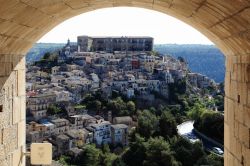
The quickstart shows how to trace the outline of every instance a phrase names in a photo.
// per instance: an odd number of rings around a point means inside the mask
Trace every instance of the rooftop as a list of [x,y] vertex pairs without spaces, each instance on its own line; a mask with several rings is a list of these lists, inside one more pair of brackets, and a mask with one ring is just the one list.
[[57,139],[65,140],[68,140],[69,138],[67,135],[63,134],[59,135],[58,134]]
[[109,125],[112,124],[108,121],[104,121],[100,123],[93,123],[89,125],[93,128],[94,128],[105,125]]
[[116,125],[111,125],[111,128],[118,129],[123,129],[128,128],[128,126],[124,124],[114,124]]
[[41,124],[43,124],[45,126],[50,127],[48,126],[53,126],[54,124],[47,121],[42,121]]
[[68,122],[68,120],[64,119],[54,119],[50,121],[53,123],[57,123],[64,122]]
[[111,39],[120,38],[148,38],[153,39],[153,37],[147,36],[91,36],[81,35],[83,36],[79,36],[77,37],[82,37],[97,38],[113,38]]

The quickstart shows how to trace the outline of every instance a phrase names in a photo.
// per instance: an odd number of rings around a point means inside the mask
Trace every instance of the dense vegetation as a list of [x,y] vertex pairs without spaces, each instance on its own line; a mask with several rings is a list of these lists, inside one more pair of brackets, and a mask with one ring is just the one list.
[[34,44],[32,48],[31,48],[27,54],[26,59],[26,60],[28,63],[31,62],[39,61],[44,55],[47,52],[53,52],[62,48],[65,44],[55,43],[38,43]]
[[[102,148],[98,148],[94,145],[86,145],[82,147],[83,151],[77,158],[71,158],[67,156],[61,156],[59,160],[61,163],[74,165],[89,165],[120,166],[197,166],[204,165],[223,166],[223,158],[217,156],[213,154],[209,154],[205,152],[201,143],[201,142],[192,143],[188,140],[179,136],[177,133],[177,124],[181,123],[185,120],[190,118],[194,119],[198,130],[215,139],[220,139],[223,127],[223,117],[221,113],[206,110],[208,105],[216,103],[213,99],[212,101],[197,96],[187,95],[185,89],[183,89],[183,80],[180,83],[172,86],[176,99],[172,101],[172,105],[160,105],[157,107],[152,107],[138,108],[136,100],[129,100],[118,94],[114,94],[110,99],[108,99],[102,95],[101,91],[97,91],[96,94],[88,94],[82,102],[82,106],[95,113],[102,114],[108,111],[112,111],[112,114],[118,116],[130,115],[137,124],[137,128],[130,130],[129,141],[129,146],[125,147],[120,146],[112,147],[114,146],[103,145]],[[220,126],[215,133],[212,131],[215,130],[216,126]]]
[[195,121],[194,126],[197,130],[201,132],[207,136],[223,144],[224,140],[224,134],[223,136],[224,130],[224,116],[220,113],[212,111],[205,111],[198,117],[199,118]]
[[[204,165],[223,166],[223,158],[217,156],[212,154],[206,154],[200,142],[192,143],[185,139],[177,135],[176,121],[173,115],[165,109],[160,111],[162,113],[158,116],[153,110],[147,110],[139,111],[138,116],[138,127],[130,132],[130,142],[128,147],[108,147],[108,145],[103,145],[101,149],[96,147],[92,144],[82,147],[83,151],[77,158],[71,158],[67,156],[61,156],[59,161],[65,165],[77,165],[96,166],[100,165],[107,166],[178,166],[195,166]],[[117,148],[122,149],[117,152]]]
[[177,58],[178,57],[183,57],[188,63],[188,65],[191,71],[194,72],[200,73],[206,75],[210,78],[214,79],[217,82],[224,82],[225,70],[225,58],[223,54],[213,45],[205,45],[191,44],[187,45],[167,44],[164,44],[160,45],[155,45],[154,48],[157,51],[163,54],[166,54],[171,55]]

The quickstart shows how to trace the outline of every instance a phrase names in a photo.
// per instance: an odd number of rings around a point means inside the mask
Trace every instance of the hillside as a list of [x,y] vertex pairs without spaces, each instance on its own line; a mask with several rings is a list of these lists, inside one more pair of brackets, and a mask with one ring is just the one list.
[[[166,44],[162,45],[155,45],[154,48],[155,50],[161,52],[159,53],[171,55],[175,57],[179,57],[180,56],[184,58],[188,63],[191,70],[191,71],[200,73],[206,75],[211,78],[215,80],[217,82],[223,82],[224,80],[225,69],[224,62],[225,64],[225,59],[223,55],[215,46],[209,45],[196,45],[192,44],[188,45]],[[60,48],[64,46],[66,44],[50,43],[38,43],[33,46],[33,47],[28,53],[26,57],[27,62],[33,62],[38,60],[47,52],[55,51]]]
[[167,54],[176,57],[182,56],[188,63],[189,67],[190,68],[192,72],[197,72],[206,75],[211,78],[215,80],[217,82],[222,82],[224,81],[225,69],[225,58],[223,54],[221,53],[219,49],[212,45],[201,45],[195,44],[185,45],[170,44],[166,44],[162,45],[155,45],[154,48],[157,51],[163,54]]
[[42,56],[47,52],[52,52],[57,50],[58,49],[59,49],[65,45],[66,44],[58,43],[37,43],[35,44],[34,44],[32,48],[31,48],[27,54],[26,59],[26,61],[27,63],[36,61],[41,59]]

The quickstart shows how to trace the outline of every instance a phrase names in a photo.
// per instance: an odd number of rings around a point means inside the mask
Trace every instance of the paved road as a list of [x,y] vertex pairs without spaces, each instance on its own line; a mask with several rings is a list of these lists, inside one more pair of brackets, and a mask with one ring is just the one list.
[[188,139],[192,142],[195,142],[200,140],[196,135],[193,130],[193,127],[194,121],[187,121],[177,126],[178,132],[178,134]]
[[193,126],[194,122],[195,121],[187,121],[177,126],[178,132],[178,134],[188,139],[192,142],[201,141],[206,150],[211,151],[213,147],[217,147],[216,145],[211,142],[209,142],[209,141],[198,137],[195,133],[193,129],[195,128]]

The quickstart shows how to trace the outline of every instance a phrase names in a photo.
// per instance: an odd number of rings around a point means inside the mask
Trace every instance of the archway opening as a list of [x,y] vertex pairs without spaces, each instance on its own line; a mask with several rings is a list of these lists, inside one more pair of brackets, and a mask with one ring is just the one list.
[[[221,133],[223,133],[223,114],[214,111],[218,106],[213,103],[216,95],[212,95],[222,89],[211,80],[204,75],[188,71],[190,70],[184,57],[195,52],[189,52],[183,55],[190,46],[191,50],[199,49],[199,45],[188,45],[182,50],[173,57],[166,49],[183,49],[175,45],[156,45],[159,43],[170,43],[170,41],[164,41],[161,37],[173,39],[171,43],[202,44],[198,41],[193,40],[200,37],[190,28],[184,28],[184,24],[169,19],[153,20],[162,17],[158,12],[151,20],[147,13],[154,13],[150,10],[122,8],[116,8],[105,17],[105,12],[96,11],[97,15],[101,15],[101,18],[91,17],[87,19],[81,18],[70,20],[68,24],[64,24],[52,31],[51,36],[47,35],[47,41],[58,41],[62,42],[71,37],[60,49],[43,54],[34,64],[28,66],[27,79],[29,87],[27,91],[27,120],[27,137],[28,145],[32,142],[38,142],[45,138],[54,140],[55,145],[59,147],[61,137],[77,140],[70,138],[72,132],[80,132],[83,128],[88,129],[93,124],[83,125],[82,117],[91,116],[94,120],[96,115],[104,117],[105,122],[98,122],[98,125],[106,124],[108,119],[111,123],[111,128],[117,125],[116,118],[123,118],[131,119],[131,123],[139,123],[135,131],[145,140],[145,144],[150,144],[149,137],[173,147],[183,141],[181,137],[186,138],[191,142],[198,139],[198,135],[193,132],[186,130],[193,122],[191,118],[196,119],[195,126],[200,129],[209,128],[200,122],[202,112],[211,117],[220,114],[220,121],[217,125]],[[41,126],[56,125],[58,120],[64,121],[65,125],[60,126],[59,131],[52,130],[48,132],[41,130]],[[80,147],[74,146],[64,151],[60,147],[54,157],[60,158],[62,153],[66,153],[72,149],[82,151]],[[103,140],[94,134],[98,131],[93,131],[93,142],[98,146],[100,142],[107,141],[108,133]],[[177,130],[177,124],[180,131],[185,130],[185,133],[179,133],[180,137],[175,143],[171,144],[168,138],[178,137]],[[48,136],[36,137],[32,138],[33,134],[39,134],[33,130],[43,133],[47,133]],[[176,150],[177,162],[187,162],[181,156]],[[218,147],[211,142],[209,147],[206,143],[206,150],[213,151],[213,147]],[[189,164],[193,165],[206,156],[201,155]],[[125,162],[129,164],[127,157],[116,155]],[[144,22],[143,26],[131,24],[132,22]],[[168,34],[164,34],[164,29],[158,26],[164,26],[165,30],[172,29]],[[209,126],[219,119],[214,119],[205,124]],[[222,143],[223,143],[223,134],[216,133]],[[212,54],[195,61],[199,63]],[[142,122],[147,120],[151,127],[146,126]],[[128,13],[121,15],[117,12],[122,10]],[[171,117],[173,121],[171,125],[163,122],[171,120]],[[194,150],[193,145],[189,142],[190,151]],[[200,41],[212,43],[201,37]],[[166,132],[165,128],[170,128],[173,132]],[[145,42],[150,43],[150,48],[143,44]],[[120,22],[109,21],[121,18]],[[89,34],[94,36],[80,36],[83,34]],[[113,144],[112,151],[118,147]],[[223,96],[221,96],[221,105],[223,105]],[[207,51],[214,46],[209,45]],[[81,20],[85,25],[78,24]],[[154,41],[147,35],[154,37]],[[132,62],[139,62],[137,66]],[[106,13],[112,10],[107,8]],[[107,23],[112,26],[105,27]],[[39,41],[46,41],[46,36],[45,38]],[[158,24],[155,28],[152,24]],[[175,25],[171,29],[171,23]],[[140,162],[147,160],[142,158]],[[147,129],[142,132],[143,127]],[[153,43],[157,44],[152,48]],[[72,159],[66,162],[73,162]],[[164,22],[169,22],[165,26]],[[66,126],[71,126],[70,130]],[[220,145],[222,150],[224,145]],[[206,154],[202,150],[201,154]],[[128,153],[124,156],[132,155]],[[179,31],[175,29],[180,27]],[[117,31],[122,29],[126,31]],[[205,65],[209,66],[207,61]],[[68,143],[66,141],[63,147]],[[181,35],[182,31],[186,32]],[[194,156],[191,152],[189,155]],[[134,19],[130,18],[138,16]]]
[[66,19],[79,14],[96,9],[105,7],[126,6],[142,7],[159,11],[173,16],[193,26],[204,34],[219,47],[226,56],[226,76],[225,91],[226,91],[225,104],[225,165],[233,163],[236,165],[249,165],[248,157],[250,152],[249,147],[249,121],[248,79],[249,53],[250,43],[248,39],[249,33],[249,1],[230,1],[226,3],[223,1],[202,1],[198,0],[190,1],[178,1],[180,0],[168,1],[157,0],[151,1],[128,0],[122,1],[97,1],[93,0],[87,1],[78,0],[70,1],[18,1],[12,0],[7,2],[2,3],[0,9],[1,13],[0,20],[1,42],[0,47],[1,59],[0,57],[1,67],[0,77],[1,95],[1,105],[3,105],[1,116],[4,120],[1,121],[2,131],[3,135],[2,139],[3,145],[1,148],[5,150],[4,160],[1,160],[2,165],[10,165],[25,164],[20,159],[22,148],[25,144],[24,134],[25,128],[25,89],[24,87],[25,81],[24,77],[25,73],[24,60],[23,58],[28,50],[36,41],[53,27]]

